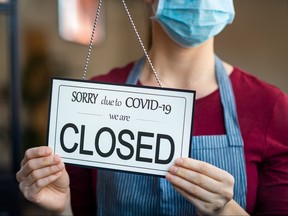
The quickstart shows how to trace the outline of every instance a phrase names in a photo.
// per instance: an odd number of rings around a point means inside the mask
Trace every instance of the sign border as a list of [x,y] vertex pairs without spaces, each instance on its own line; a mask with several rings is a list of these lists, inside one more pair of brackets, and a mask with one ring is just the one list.
[[[126,87],[140,88],[159,90],[193,93],[194,96],[192,101],[193,105],[191,124],[190,138],[189,142],[190,142],[189,148],[188,157],[191,157],[192,137],[193,133],[194,115],[195,109],[196,91],[194,90],[181,89],[165,88],[150,86],[135,85],[107,82],[101,82],[93,80],[84,80],[65,78],[52,77],[50,81],[50,96],[49,100],[48,119],[47,135],[46,140],[46,145],[49,146],[49,138],[50,128],[51,108],[53,89],[53,80],[68,81],[77,82],[81,83],[81,82],[100,85],[106,85]],[[112,170],[122,172],[134,173],[146,175],[159,176],[164,176],[159,174],[153,173],[146,173],[134,171],[126,170],[121,170],[114,168],[97,167],[92,165],[75,164],[67,162],[64,163],[75,166],[88,167],[98,169]],[[128,166],[120,164],[109,163],[105,162],[100,162],[88,160],[77,159],[65,157],[60,158],[71,160],[82,161],[86,161],[90,163],[107,164],[114,165],[122,167],[129,167],[138,168],[143,170],[147,169],[150,170],[154,170],[160,172],[166,172],[167,170],[140,167]],[[57,111],[58,109],[59,101],[59,96],[58,94],[57,103]],[[59,85],[58,89],[62,86],[73,87],[68,85]],[[139,94],[147,94],[149,93],[133,92]],[[53,153],[55,154],[55,147],[56,143],[55,141]],[[103,89],[109,91],[114,91],[111,89]],[[185,110],[184,118],[185,120],[186,112]],[[181,149],[184,147],[182,142]],[[129,89],[125,92],[131,92]],[[86,88],[80,86],[78,88]],[[57,91],[59,95],[60,90]],[[58,110],[56,115],[58,117]],[[102,89],[99,86],[98,89]],[[175,97],[177,96],[169,96],[171,97]],[[182,149],[181,154],[182,156]],[[93,88],[96,89],[98,88]],[[156,95],[158,94],[153,94]],[[56,127],[57,129],[57,124]]]

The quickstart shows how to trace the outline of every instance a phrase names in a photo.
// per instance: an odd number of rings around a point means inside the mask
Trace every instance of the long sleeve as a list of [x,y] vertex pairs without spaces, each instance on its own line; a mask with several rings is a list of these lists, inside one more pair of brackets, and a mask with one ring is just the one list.
[[86,216],[96,215],[96,170],[94,169],[80,167],[67,165],[66,168],[69,174],[70,178],[71,199],[72,209],[75,216]]
[[259,182],[257,198],[257,203],[255,211],[256,215],[288,215],[288,96],[282,93],[278,98],[277,103],[275,104],[273,112],[270,119],[270,123],[267,129],[266,140],[266,147],[264,156],[264,160],[260,167],[259,174]]

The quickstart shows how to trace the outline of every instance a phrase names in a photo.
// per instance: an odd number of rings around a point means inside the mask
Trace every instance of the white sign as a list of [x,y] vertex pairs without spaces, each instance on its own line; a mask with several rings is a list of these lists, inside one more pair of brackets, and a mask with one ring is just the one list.
[[53,79],[50,106],[50,113],[48,139],[48,145],[53,149],[55,154],[60,155],[64,162],[72,164],[150,174],[164,176],[171,165],[175,162],[176,158],[189,156],[192,133],[193,111],[195,96],[195,91],[177,90],[160,88],[144,87],[98,83],[88,81]]

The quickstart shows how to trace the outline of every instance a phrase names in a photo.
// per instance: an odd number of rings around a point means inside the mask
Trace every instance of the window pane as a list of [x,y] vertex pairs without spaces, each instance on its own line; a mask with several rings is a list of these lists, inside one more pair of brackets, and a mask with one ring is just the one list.
[[9,78],[8,63],[9,59],[8,54],[8,36],[7,19],[4,15],[0,15],[0,48],[1,46],[0,53],[0,120],[0,150],[1,148],[0,155],[0,173],[6,173],[11,171],[11,149],[12,151],[11,144],[11,137],[9,136],[10,124],[10,114],[9,89]]

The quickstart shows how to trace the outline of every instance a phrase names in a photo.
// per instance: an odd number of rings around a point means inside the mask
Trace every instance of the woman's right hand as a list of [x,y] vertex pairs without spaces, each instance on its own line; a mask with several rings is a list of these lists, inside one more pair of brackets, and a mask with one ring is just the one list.
[[48,210],[61,214],[72,214],[70,199],[69,177],[64,164],[59,156],[52,154],[52,151],[49,147],[44,146],[40,147],[32,148],[27,150],[23,159],[21,163],[21,169],[17,172],[16,177],[19,183],[19,187],[26,199]]

